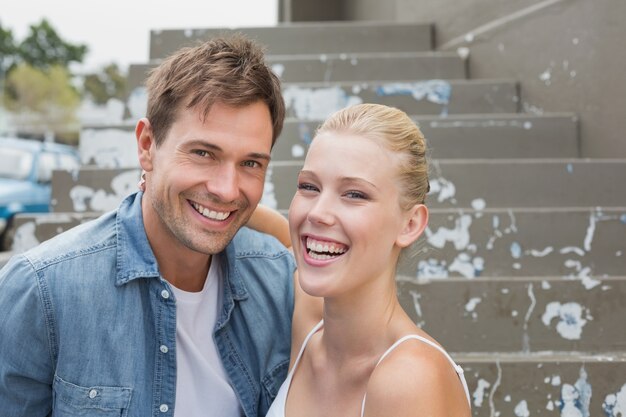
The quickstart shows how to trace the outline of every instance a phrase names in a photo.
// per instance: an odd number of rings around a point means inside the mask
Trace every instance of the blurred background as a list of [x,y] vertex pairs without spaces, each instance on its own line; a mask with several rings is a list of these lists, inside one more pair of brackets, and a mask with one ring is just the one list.
[[428,229],[397,271],[398,294],[407,313],[448,349],[465,370],[471,392],[474,416],[624,417],[626,413],[626,181],[626,4],[625,0],[331,0],[130,1],[52,2],[25,0],[5,4],[0,11],[0,241],[0,266],[10,257],[117,206],[122,198],[135,191],[139,177],[134,130],[137,119],[145,115],[146,95],[143,83],[149,70],[176,49],[229,31],[242,31],[267,46],[267,59],[282,80],[287,113],[284,129],[273,151],[262,202],[286,214],[295,188],[295,179],[319,123],[332,112],[353,103],[374,102],[399,107],[410,115],[426,135],[431,159]]

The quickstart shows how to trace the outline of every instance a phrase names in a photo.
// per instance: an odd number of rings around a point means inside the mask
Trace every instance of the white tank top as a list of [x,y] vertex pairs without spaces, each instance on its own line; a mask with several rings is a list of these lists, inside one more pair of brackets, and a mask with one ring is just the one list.
[[[320,321],[311,331],[304,340],[295,362],[286,379],[281,386],[273,403],[265,417],[285,417],[285,412],[287,396],[293,376],[305,349],[305,348],[313,334],[317,332],[323,325],[323,321]],[[406,335],[398,340],[383,353],[376,366],[398,346],[406,340],[415,339],[422,341],[442,352],[452,365],[457,373],[462,384],[466,397],[471,409],[471,401],[469,392],[462,368],[456,364],[447,352],[438,345],[427,339],[418,335]],[[366,393],[362,399],[361,416],[363,416],[365,407]]]
[[[244,415],[223,366],[212,336],[221,304],[221,286],[222,278],[217,258],[214,254],[203,289],[199,292],[187,292],[170,285],[176,299],[176,358],[177,364],[176,395],[174,417],[202,417],[209,416],[234,417]],[[166,349],[163,346],[161,352]]]

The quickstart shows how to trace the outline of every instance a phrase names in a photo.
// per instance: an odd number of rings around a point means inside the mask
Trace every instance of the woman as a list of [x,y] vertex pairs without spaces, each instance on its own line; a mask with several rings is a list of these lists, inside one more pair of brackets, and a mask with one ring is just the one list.
[[336,416],[412,416],[470,416],[469,395],[462,371],[433,339],[414,324],[401,307],[396,292],[396,265],[402,251],[418,239],[427,225],[428,211],[423,203],[429,188],[424,136],[406,114],[399,110],[381,105],[364,104],[347,108],[332,115],[317,132],[298,178],[298,188],[289,210],[289,226],[301,289],[309,295],[324,298],[323,320],[319,323],[297,305],[294,315],[291,369],[268,413],[267,417]]

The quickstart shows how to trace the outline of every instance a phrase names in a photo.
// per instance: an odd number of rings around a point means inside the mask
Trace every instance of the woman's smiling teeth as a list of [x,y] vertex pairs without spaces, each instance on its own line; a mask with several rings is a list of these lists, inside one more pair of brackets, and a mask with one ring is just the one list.
[[333,242],[321,241],[308,237],[306,239],[306,246],[308,255],[312,258],[318,260],[325,260],[333,258],[341,255],[347,251],[348,247],[342,244]]
[[214,220],[222,221],[229,217],[231,212],[220,212],[208,209],[196,203],[192,202],[192,206],[201,214],[205,217]]

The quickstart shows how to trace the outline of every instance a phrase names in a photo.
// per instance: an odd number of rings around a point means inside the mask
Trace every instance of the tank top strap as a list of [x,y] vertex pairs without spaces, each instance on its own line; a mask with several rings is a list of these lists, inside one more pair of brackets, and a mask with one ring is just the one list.
[[293,365],[289,376],[294,373],[302,356],[307,345],[312,336],[323,326],[323,320],[321,320],[309,333],[304,340],[302,344],[299,352]]
[[[456,364],[452,358],[442,347],[428,339],[419,335],[411,334],[402,337],[394,343],[385,351],[376,364],[375,368],[399,345],[405,341],[413,339],[421,341],[433,347],[442,353],[449,361],[455,370],[461,382],[467,399],[471,408],[471,401],[468,387],[462,367]],[[363,417],[367,392],[365,393],[363,398],[361,412],[361,417]]]

